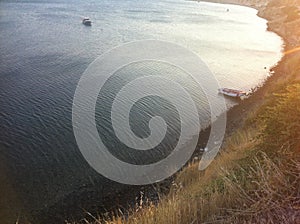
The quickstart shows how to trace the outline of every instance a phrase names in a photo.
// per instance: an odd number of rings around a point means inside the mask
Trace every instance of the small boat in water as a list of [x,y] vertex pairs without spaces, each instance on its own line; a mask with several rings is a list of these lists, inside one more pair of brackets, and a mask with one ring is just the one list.
[[221,88],[219,89],[218,89],[220,94],[221,94],[232,97],[239,98],[247,96],[247,93],[243,91],[237,90],[226,88]]
[[86,17],[87,18],[83,18],[82,23],[87,26],[91,26],[92,21],[88,18]]

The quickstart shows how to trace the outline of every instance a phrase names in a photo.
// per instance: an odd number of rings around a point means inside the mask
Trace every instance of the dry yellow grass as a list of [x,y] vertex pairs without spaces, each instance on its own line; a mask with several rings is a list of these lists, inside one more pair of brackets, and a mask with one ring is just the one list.
[[[300,223],[300,200],[299,196],[300,170],[299,158],[292,158],[288,157],[276,162],[269,158],[264,152],[252,151],[256,144],[254,135],[246,131],[242,131],[231,137],[226,146],[227,150],[220,155],[208,169],[203,172],[198,171],[197,163],[191,164],[180,173],[169,195],[163,197],[157,206],[138,204],[136,208],[132,210],[130,216],[115,215],[110,218],[95,220],[95,223],[117,224],[121,223],[128,224],[150,224],[154,223],[163,224],[168,223],[172,224],[209,223]],[[291,161],[286,163],[286,158]]]
[[145,206],[141,203],[136,206],[128,217],[121,214],[114,215],[108,219],[108,217],[96,220],[95,223],[105,223],[109,224],[124,223],[143,223],[147,224],[154,223],[172,223],[176,224],[189,223],[200,223],[205,220],[219,220],[218,215],[224,214],[222,209],[229,205],[233,205],[236,197],[235,193],[225,187],[225,178],[228,172],[235,168],[240,169],[237,162],[247,157],[248,148],[250,151],[255,145],[254,130],[242,131],[238,132],[229,139],[226,144],[226,148],[216,160],[204,171],[199,171],[197,162],[192,163],[181,172],[176,179],[168,196],[162,197],[157,207],[150,203]]
[[296,52],[292,53],[289,55],[289,59],[286,64],[285,67],[286,70],[288,74],[289,74],[294,78],[297,80],[300,80],[300,50],[299,45],[299,50]]
[[[161,224],[231,223],[300,223],[300,152],[296,143],[294,148],[274,144],[272,149],[265,148],[265,144],[262,140],[272,138],[265,135],[261,138],[261,131],[265,132],[277,115],[280,120],[286,120],[285,116],[291,116],[283,111],[285,107],[279,107],[277,101],[281,94],[269,95],[267,107],[273,107],[275,115],[256,119],[263,111],[259,110],[249,115],[251,122],[247,122],[243,129],[236,131],[232,136],[228,138],[220,154],[205,171],[199,171],[197,162],[191,163],[179,173],[168,195],[163,196],[156,206],[150,202],[145,204],[141,201],[127,215],[117,212],[106,217],[95,219],[95,223],[117,224],[121,223],[128,224],[150,224],[154,223]],[[286,97],[288,104],[300,105],[299,98],[292,90]],[[293,138],[300,138],[300,131],[294,130],[298,133],[289,132]],[[278,83],[281,92],[287,84]],[[287,89],[300,87],[296,84],[290,84]],[[296,110],[295,118],[300,118],[300,111]],[[281,134],[274,132],[279,138]]]

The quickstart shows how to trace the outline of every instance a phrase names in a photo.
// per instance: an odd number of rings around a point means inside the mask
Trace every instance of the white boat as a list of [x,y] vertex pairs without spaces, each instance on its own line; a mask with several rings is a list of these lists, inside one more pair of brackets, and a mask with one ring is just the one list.
[[88,18],[86,17],[87,18],[83,18],[82,23],[87,26],[91,26],[92,21]]
[[217,90],[219,91],[219,93],[227,96],[239,98],[247,96],[247,93],[243,91],[239,90],[237,90],[226,88],[221,88]]

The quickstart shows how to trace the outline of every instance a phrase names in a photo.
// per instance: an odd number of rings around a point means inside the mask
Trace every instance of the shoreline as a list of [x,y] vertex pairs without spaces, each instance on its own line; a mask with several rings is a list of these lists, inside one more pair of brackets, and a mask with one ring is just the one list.
[[235,0],[189,0],[187,1],[205,2],[212,3],[225,4],[241,6],[254,8],[254,9],[258,10],[259,9],[258,6],[257,6],[253,4],[249,4],[251,3],[247,1]]
[[283,70],[283,66],[287,59],[285,53],[292,48],[292,45],[286,37],[283,31],[278,29],[278,27],[274,26],[274,20],[278,14],[272,15],[272,8],[268,8],[266,1],[257,1],[257,3],[260,2],[260,6],[251,2],[243,0],[193,0],[191,1],[203,2],[207,2],[223,4],[229,4],[243,6],[252,8],[257,10],[257,16],[267,21],[267,31],[273,32],[280,37],[283,41],[282,50],[282,56],[280,60],[270,68],[269,72],[273,74],[266,78],[259,86],[255,87],[255,91],[247,98],[241,101],[236,105],[228,109],[226,113],[227,117],[227,123],[225,141],[227,137],[231,135],[234,131],[242,126],[246,117],[249,112],[258,107],[264,102],[264,97],[272,85],[272,83],[278,81],[282,76]]
[[[257,10],[257,16],[266,20],[267,22],[267,30],[276,34],[282,38],[283,42],[283,53],[289,50],[299,44],[300,40],[300,30],[296,33],[290,32],[293,27],[289,27],[289,25],[295,25],[300,23],[300,19],[299,18],[293,21],[285,22],[287,15],[281,11],[282,7],[289,7],[289,5],[284,5],[286,6],[280,5],[276,5],[276,1],[268,0],[227,0],[190,0],[190,1],[215,3],[224,4],[238,5],[240,6],[249,7]],[[296,5],[296,0],[294,4]],[[272,3],[270,7],[270,3]],[[291,35],[291,37],[288,36]]]

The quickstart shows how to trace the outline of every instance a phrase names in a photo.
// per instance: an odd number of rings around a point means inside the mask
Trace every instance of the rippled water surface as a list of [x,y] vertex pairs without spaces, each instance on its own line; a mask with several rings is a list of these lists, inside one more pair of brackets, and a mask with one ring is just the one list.
[[[266,31],[266,21],[256,16],[256,10],[239,6],[208,3],[200,3],[178,0],[99,0],[58,0],[49,2],[39,0],[27,1],[0,1],[0,138],[1,162],[5,165],[9,179],[15,190],[19,203],[31,211],[54,206],[61,201],[64,196],[83,191],[87,185],[97,186],[104,195],[110,183],[92,170],[84,160],[77,147],[72,128],[72,102],[77,83],[88,65],[100,55],[112,48],[126,42],[145,39],[155,39],[173,42],[181,45],[198,54],[214,73],[221,86],[237,88],[247,90],[261,83],[268,75],[267,69],[273,65],[280,59],[281,39],[274,34]],[[82,16],[89,16],[93,22],[90,28],[81,24]],[[98,131],[105,135],[106,125],[98,126]],[[176,139],[170,138],[165,145],[176,144]],[[154,101],[152,109],[162,110]],[[208,115],[204,107],[202,120],[206,119]],[[111,141],[108,133],[106,141],[114,146],[115,142]],[[176,121],[171,134],[176,136]],[[191,92],[199,93],[190,83]],[[104,117],[101,107],[96,114]],[[148,134],[137,131],[141,136]],[[228,101],[229,106],[234,102]],[[144,106],[149,103],[141,102]]]

